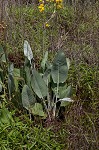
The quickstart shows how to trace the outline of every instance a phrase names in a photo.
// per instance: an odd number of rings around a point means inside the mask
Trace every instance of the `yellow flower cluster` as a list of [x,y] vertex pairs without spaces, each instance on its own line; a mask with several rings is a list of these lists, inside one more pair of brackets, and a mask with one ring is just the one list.
[[62,4],[57,4],[56,7],[57,5],[57,9],[61,9],[63,7]]
[[[62,6],[63,0],[46,0],[46,2],[55,2],[56,3],[56,7],[57,9],[61,9],[63,5]],[[44,0],[39,0],[39,6],[38,7],[40,12],[43,12],[44,10]]]
[[57,9],[61,9],[62,8],[62,4],[63,0],[55,0]]
[[58,3],[62,3],[63,0],[55,0],[57,4]]
[[40,12],[43,12],[44,10],[44,4],[42,2],[38,7]]

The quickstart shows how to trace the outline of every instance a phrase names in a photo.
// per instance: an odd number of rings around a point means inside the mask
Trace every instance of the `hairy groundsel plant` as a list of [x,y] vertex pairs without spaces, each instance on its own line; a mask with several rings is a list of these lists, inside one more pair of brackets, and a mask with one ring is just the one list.
[[[16,94],[18,100],[17,104],[15,102],[15,106],[20,104],[21,97],[18,95],[22,95],[22,101],[23,107],[27,109],[29,111],[30,117],[32,113],[34,115],[40,116],[44,118],[48,117],[50,120],[57,117],[59,113],[60,108],[63,106],[65,107],[68,103],[74,101],[70,99],[71,93],[71,85],[67,87],[66,81],[68,73],[69,66],[70,64],[69,59],[65,57],[64,53],[60,50],[56,55],[52,63],[51,64],[48,60],[48,51],[46,51],[46,52],[43,59],[42,59],[40,72],[39,73],[35,67],[35,60],[30,46],[28,42],[24,40],[24,53],[25,59],[24,66],[21,68],[14,68],[14,65],[7,59],[2,47],[0,49],[0,63],[1,61],[0,70],[0,92],[1,96],[0,97],[4,99],[4,95],[6,95],[5,90],[9,95],[9,100],[14,101],[14,98]],[[59,104],[59,107],[57,107],[57,104]],[[20,83],[21,85],[21,91],[20,88]]]
[[[26,41],[24,41],[24,49],[25,61],[24,68],[25,74],[24,83],[25,83],[22,90],[22,101],[23,107],[27,109],[29,112],[31,114],[43,117],[46,118],[47,116],[50,120],[57,117],[59,112],[60,107],[61,107],[63,106],[65,107],[69,102],[73,102],[74,101],[70,99],[71,93],[71,85],[69,86],[66,85],[66,81],[68,73],[70,62],[68,58],[65,58],[65,54],[60,50],[55,57],[52,64],[48,60],[48,51],[46,51],[46,52],[43,59],[42,59],[40,72],[37,71],[35,67],[35,60],[30,46],[28,42]],[[60,103],[60,106],[58,109],[57,107],[57,103]]]

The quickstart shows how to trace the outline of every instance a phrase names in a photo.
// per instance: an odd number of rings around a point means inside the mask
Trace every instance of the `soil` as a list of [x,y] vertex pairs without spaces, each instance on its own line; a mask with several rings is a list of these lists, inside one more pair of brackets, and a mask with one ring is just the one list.
[[[19,68],[23,66],[24,66],[24,60],[25,62],[24,58],[25,60],[24,53],[21,51],[15,51],[14,53],[12,52],[9,53],[8,56],[9,61],[13,63],[15,67],[15,68]],[[37,70],[40,69],[40,61],[39,57],[35,56],[35,67]]]
[[13,63],[15,67],[15,68],[19,68],[24,65],[24,54],[20,51],[16,52],[16,50],[14,53],[12,52],[8,54],[8,57],[9,61]]

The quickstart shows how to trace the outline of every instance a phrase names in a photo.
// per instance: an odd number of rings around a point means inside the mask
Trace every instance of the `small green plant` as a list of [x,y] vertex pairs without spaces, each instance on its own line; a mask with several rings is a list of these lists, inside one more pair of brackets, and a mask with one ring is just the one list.
[[62,105],[63,106],[66,106],[68,103],[74,101],[70,99],[71,93],[71,86],[67,86],[66,83],[66,81],[68,73],[70,63],[68,58],[65,58],[65,54],[60,50],[55,57],[52,63],[48,62],[48,52],[46,52],[44,57],[41,63],[41,68],[40,73],[36,70],[35,66],[35,62],[31,48],[27,41],[24,42],[24,47],[25,63],[24,68],[26,76],[25,85],[23,86],[22,93],[22,99],[23,107],[25,107],[29,112],[31,114],[40,116],[45,117],[47,116],[50,120],[57,117],[59,112],[57,109],[57,104],[60,103],[60,105],[59,110]]
[[10,101],[12,98],[13,93],[15,95],[18,89],[19,80],[20,81],[24,80],[23,79],[22,77],[21,79],[20,73],[20,69],[16,68],[14,68],[14,64],[13,63],[9,61],[8,56],[2,45],[0,45],[0,97],[1,97],[0,101],[3,100],[5,101],[9,99]]

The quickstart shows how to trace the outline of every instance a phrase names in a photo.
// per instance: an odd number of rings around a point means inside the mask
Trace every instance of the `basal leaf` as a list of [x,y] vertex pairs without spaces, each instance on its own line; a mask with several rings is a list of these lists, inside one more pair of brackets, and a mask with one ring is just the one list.
[[28,41],[25,40],[24,43],[24,54],[28,59],[30,62],[31,64],[31,60],[33,59],[33,54],[30,46],[28,42]]
[[70,98],[62,98],[64,99],[59,99],[59,100],[61,103],[60,107],[61,105],[61,107],[64,106],[64,107],[70,104],[70,102],[72,102],[74,101]]
[[45,67],[48,57],[48,51],[46,51],[43,59],[41,63],[41,67],[42,67],[44,71]]
[[11,96],[11,94],[15,89],[15,85],[13,76],[9,74],[8,77],[8,84],[9,96]]
[[23,107],[27,109],[28,110],[33,106],[36,101],[35,96],[34,98],[33,91],[26,85],[25,84],[22,90],[22,101]]
[[72,95],[72,89],[71,85],[67,87],[66,85],[62,87],[59,87],[59,97],[62,98],[67,97],[71,97]]
[[64,83],[66,81],[68,73],[68,68],[66,60],[65,55],[62,51],[59,51],[54,60],[52,65],[51,72],[52,78],[55,84],[56,83]]
[[35,103],[35,105],[31,108],[33,115],[37,115],[43,117],[45,116],[45,113],[44,113],[42,105],[39,103]]
[[33,72],[33,74],[31,78],[31,85],[34,91],[37,95],[38,97],[43,99],[46,95],[47,97],[47,87],[43,79],[38,72],[34,69]]

